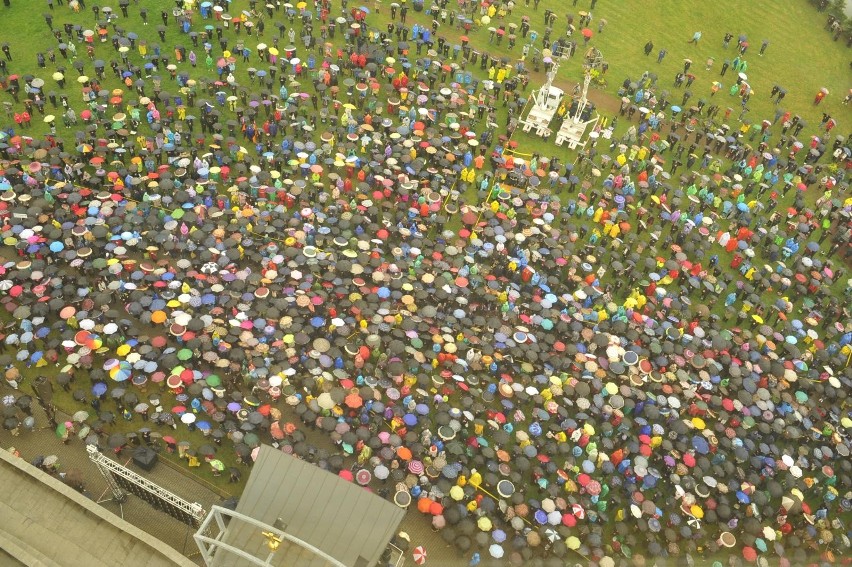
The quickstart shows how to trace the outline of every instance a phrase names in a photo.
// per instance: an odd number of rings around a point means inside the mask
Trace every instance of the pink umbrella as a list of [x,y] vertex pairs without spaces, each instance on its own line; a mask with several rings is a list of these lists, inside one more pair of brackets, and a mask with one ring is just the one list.
[[423,463],[417,460],[412,460],[408,466],[409,472],[416,475],[421,475],[424,471]]

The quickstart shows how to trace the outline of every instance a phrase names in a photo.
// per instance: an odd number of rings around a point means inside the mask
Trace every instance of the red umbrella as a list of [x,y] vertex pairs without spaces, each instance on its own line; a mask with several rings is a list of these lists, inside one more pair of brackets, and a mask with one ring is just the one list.
[[593,34],[592,30],[588,28],[583,28],[581,32],[584,38],[591,38]]
[[371,472],[365,469],[360,469],[355,476],[358,484],[363,486],[368,485],[372,477]]
[[478,218],[475,212],[469,211],[462,216],[462,222],[467,225],[472,225],[476,223]]

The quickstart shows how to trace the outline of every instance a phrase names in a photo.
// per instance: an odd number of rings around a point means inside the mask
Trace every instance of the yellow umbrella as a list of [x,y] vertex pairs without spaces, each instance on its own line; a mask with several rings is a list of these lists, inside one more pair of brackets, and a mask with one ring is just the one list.
[[692,423],[695,428],[700,430],[704,430],[706,426],[704,420],[699,417],[695,417],[692,419]]
[[704,513],[702,508],[695,504],[694,504],[690,507],[690,511],[693,516],[699,519],[701,519],[704,517]]
[[116,352],[118,356],[125,356],[130,353],[131,348],[130,346],[126,344],[122,344],[117,348]]
[[580,539],[575,536],[569,536],[566,540],[566,544],[567,548],[571,550],[578,550],[581,544]]
[[489,531],[492,529],[493,525],[490,519],[486,516],[482,516],[477,523],[478,526],[481,531]]
[[279,53],[278,49],[274,47],[269,47],[268,50],[269,54],[272,55],[276,56],[280,54]]
[[751,316],[753,320],[759,324],[763,324],[764,322],[763,318],[756,314],[754,314]]
[[455,501],[461,501],[464,497],[464,491],[461,487],[456,485],[451,488],[449,494],[451,498]]

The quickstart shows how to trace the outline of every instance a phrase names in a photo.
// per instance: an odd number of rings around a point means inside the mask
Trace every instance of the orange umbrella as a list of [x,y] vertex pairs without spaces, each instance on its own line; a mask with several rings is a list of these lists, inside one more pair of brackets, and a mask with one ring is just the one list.
[[434,501],[428,498],[419,498],[417,505],[418,511],[424,514],[428,514],[430,512],[430,508]]
[[397,450],[397,456],[403,460],[409,460],[412,458],[412,454],[411,450],[406,447],[399,447]]
[[165,322],[167,318],[166,312],[159,310],[153,312],[151,317],[151,321],[156,324],[161,324]]
[[361,397],[356,393],[352,393],[345,397],[344,403],[349,407],[355,409],[359,408],[363,405],[363,401]]

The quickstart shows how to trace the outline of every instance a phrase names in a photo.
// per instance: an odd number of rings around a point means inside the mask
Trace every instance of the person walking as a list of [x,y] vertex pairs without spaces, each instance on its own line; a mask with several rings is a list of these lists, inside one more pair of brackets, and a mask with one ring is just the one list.
[[658,64],[661,63],[667,54],[667,50],[665,49],[661,49],[658,54],[657,61]]
[[762,42],[759,52],[759,56],[763,56],[769,44],[769,40],[764,39]]
[[699,42],[702,36],[702,32],[700,31],[696,31],[693,35],[692,39],[687,42],[693,44],[697,45]]

